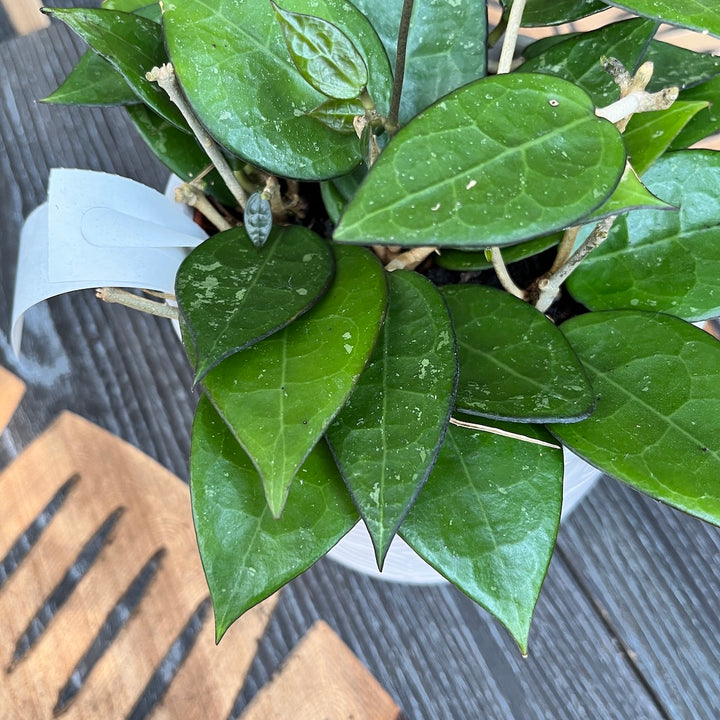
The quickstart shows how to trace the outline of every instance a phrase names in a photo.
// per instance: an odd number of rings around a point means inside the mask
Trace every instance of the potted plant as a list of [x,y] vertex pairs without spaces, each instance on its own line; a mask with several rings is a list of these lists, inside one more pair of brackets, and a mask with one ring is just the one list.
[[[720,36],[718,15],[685,2],[630,0],[621,4],[637,16],[595,31],[545,38],[515,54],[518,28],[570,22],[617,4],[592,0],[506,2],[499,26],[488,29],[485,2],[402,0],[162,0],[106,0],[102,9],[47,10],[84,38],[92,48],[48,101],[123,105],[151,149],[185,182],[177,197],[197,209],[211,235],[180,264],[174,287],[183,339],[201,394],[192,433],[191,489],[198,542],[215,608],[217,639],[238,616],[323,557],[362,518],[372,538],[379,567],[396,533],[440,573],[503,622],[525,652],[531,616],[552,554],[561,514],[564,448],[642,492],[716,524],[720,521],[720,344],[691,323],[720,314],[720,154],[687,147],[720,129],[716,109],[720,60],[654,40],[660,21]],[[503,37],[498,67],[488,67],[487,49]]]

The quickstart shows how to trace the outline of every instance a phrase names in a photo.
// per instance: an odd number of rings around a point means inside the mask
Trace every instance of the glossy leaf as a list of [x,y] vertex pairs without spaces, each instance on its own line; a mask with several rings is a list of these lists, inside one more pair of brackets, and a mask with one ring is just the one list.
[[[235,207],[237,203],[217,171],[206,172],[210,163],[206,152],[202,149],[193,135],[182,131],[156,114],[142,103],[126,107],[129,116],[139,134],[158,159],[163,163],[176,175],[186,182],[197,181],[199,174],[204,173],[199,185],[206,193],[213,196],[228,207]],[[230,158],[229,163],[233,165],[234,161]]]
[[562,229],[600,206],[616,187],[626,165],[623,139],[612,124],[595,116],[593,103],[582,90],[556,77],[526,74],[511,74],[487,78],[455,91],[402,128],[381,155],[342,218],[334,236],[338,242],[471,247],[511,244]]
[[582,224],[595,223],[599,219],[631,210],[645,208],[669,210],[675,210],[676,207],[663,201],[651,193],[643,184],[637,176],[632,166],[628,163],[622,178],[615,190],[605,203],[587,218],[581,220]]
[[613,311],[579,316],[565,323],[562,328],[590,374],[598,397],[596,409],[588,419],[572,425],[552,426],[552,431],[575,452],[599,468],[651,496],[715,524],[720,524],[720,343],[705,332],[672,316],[636,311]]
[[616,2],[612,0],[604,0],[607,4],[627,10],[633,13],[659,21],[708,33],[713,35],[720,36],[720,17],[716,0],[626,0],[622,2]]
[[596,106],[603,106],[611,103],[619,98],[619,89],[612,76],[602,68],[601,57],[613,57],[621,61],[626,68],[634,68],[642,52],[656,30],[656,24],[651,21],[636,18],[615,23],[594,31],[577,34],[562,42],[554,45],[542,53],[528,60],[518,68],[518,72],[542,73],[560,77],[577,85],[589,94]]
[[[606,9],[607,5],[599,0],[555,0],[549,3],[545,0],[528,0],[523,13],[522,26],[527,27],[554,25],[575,21]],[[501,0],[502,5],[509,8],[512,4],[511,0]]]
[[247,349],[226,359],[206,376],[204,385],[214,404],[252,459],[262,477],[268,504],[274,516],[280,517],[292,481],[303,462],[348,398],[373,349],[385,313],[387,288],[384,272],[374,256],[362,248],[337,248],[337,272],[330,289],[311,311],[281,331]]
[[266,242],[272,229],[273,218],[270,203],[257,192],[249,196],[244,212],[244,225],[250,239],[256,247],[261,248]]
[[659,41],[653,40],[649,44],[642,58],[642,62],[653,61],[653,76],[647,87],[648,91],[658,91],[666,87],[675,86],[684,89],[695,86],[720,75],[720,57],[707,53],[696,52],[682,47]]
[[452,324],[443,298],[431,283],[417,273],[398,271],[389,274],[389,292],[387,316],[375,351],[347,403],[326,434],[343,476],[371,536],[380,569],[394,536],[434,464],[452,411],[457,375],[457,360]]
[[[486,74],[486,55],[485,38],[487,26],[486,8],[484,2],[438,2],[434,0],[415,0],[407,42],[406,61],[399,117],[403,125],[442,96]],[[403,0],[354,0],[354,4],[367,16],[382,40],[393,68],[396,61],[397,39]]]
[[88,51],[81,56],[77,64],[58,88],[42,101],[49,103],[87,105],[96,106],[139,104],[140,100],[123,76],[107,61],[92,51]]
[[308,115],[322,123],[328,127],[338,132],[349,133],[355,133],[353,122],[355,117],[364,115],[365,111],[361,102],[353,99],[349,100],[336,99],[330,98],[309,112]]
[[103,0],[102,5],[104,9],[121,11],[126,12],[133,12],[146,7],[151,4],[146,0]]
[[[525,654],[532,615],[553,551],[561,512],[563,464],[562,451],[489,433],[451,426],[432,472],[400,530],[400,535],[423,558],[470,597],[494,615],[510,632]],[[534,426],[491,423],[544,441],[552,440],[544,430]]]
[[[268,0],[249,0],[239,3],[228,0],[185,0],[177,3],[165,3],[164,25],[168,50],[184,90],[199,119],[223,146],[253,164],[281,176],[305,179],[324,179],[347,173],[362,160],[357,136],[337,132],[307,115],[327,98],[300,76],[289,55],[280,25]],[[368,90],[381,113],[387,114],[392,84],[390,67],[381,42],[365,17],[346,0],[288,0],[282,3],[286,10],[321,17],[339,27],[360,52],[369,72]],[[224,69],[220,82],[220,68]]]
[[[439,266],[450,270],[461,271],[471,271],[487,269],[492,267],[492,262],[486,251],[467,251],[446,249],[435,260]],[[502,255],[505,263],[510,264],[538,254],[559,243],[562,238],[563,233],[554,233],[518,244],[503,248]]]
[[633,167],[638,174],[643,175],[650,167],[669,147],[684,127],[701,111],[708,107],[708,102],[688,102],[676,101],[669,109],[635,114],[631,119],[624,133],[625,144]]
[[686,151],[664,155],[652,166],[643,179],[648,188],[659,197],[679,207],[680,212],[637,211],[616,220],[606,241],[583,261],[568,279],[568,287],[573,296],[591,309],[609,309],[632,308],[667,312],[689,320],[699,320],[720,314],[720,211],[717,200],[720,195],[720,156],[712,151]]
[[239,616],[305,570],[326,553],[357,522],[358,516],[327,447],[321,443],[311,453],[299,471],[299,482],[292,488],[286,509],[281,520],[272,519],[266,503],[260,478],[255,468],[206,397],[202,397],[198,405],[192,435],[190,479],[193,513],[199,550],[214,605],[217,642]]
[[136,14],[99,9],[97,8],[45,9],[48,14],[62,21],[89,44],[95,52],[110,62],[122,75],[139,98],[162,117],[180,128],[185,128],[186,124],[178,110],[159,87],[145,78],[145,73],[167,61],[163,42],[162,29],[157,23]]
[[671,145],[671,149],[675,150],[684,149],[720,131],[720,76],[707,82],[680,92],[679,101],[698,101],[711,103],[708,108],[700,111],[685,127],[678,135]]
[[314,16],[286,11],[273,2],[272,6],[281,25],[288,50],[293,62],[303,78],[315,89],[331,98],[350,100],[357,97],[368,83],[368,72],[362,57],[348,37],[332,23]]
[[450,308],[456,332],[460,369],[456,405],[461,410],[488,417],[526,422],[575,421],[590,414],[595,398],[580,362],[560,330],[542,314],[530,305],[504,292],[483,285],[449,285],[441,288]]
[[332,279],[334,266],[332,253],[325,240],[299,225],[275,229],[262,249],[256,248],[245,229],[237,228],[217,234],[198,246],[182,263],[176,277],[176,297],[193,341],[193,353],[196,359],[196,380],[200,379],[223,359],[256,343],[287,325],[311,308],[325,292]]

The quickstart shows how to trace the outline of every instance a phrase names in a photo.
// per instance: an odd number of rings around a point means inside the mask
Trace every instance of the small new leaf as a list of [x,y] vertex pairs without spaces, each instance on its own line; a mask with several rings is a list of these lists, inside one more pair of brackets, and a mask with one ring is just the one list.
[[257,192],[249,196],[245,209],[244,216],[244,222],[245,228],[249,236],[255,247],[260,248],[264,245],[267,240],[272,229],[272,213],[270,203]]
[[282,28],[287,47],[294,64],[303,78],[315,89],[331,98],[342,99],[356,98],[366,86],[368,81],[368,72],[364,60],[351,40],[335,25],[321,18],[284,10],[272,3],[277,18]]
[[354,134],[353,119],[357,116],[365,115],[365,110],[362,104],[357,98],[347,99],[342,99],[330,98],[309,112],[308,115],[332,129],[342,133]]

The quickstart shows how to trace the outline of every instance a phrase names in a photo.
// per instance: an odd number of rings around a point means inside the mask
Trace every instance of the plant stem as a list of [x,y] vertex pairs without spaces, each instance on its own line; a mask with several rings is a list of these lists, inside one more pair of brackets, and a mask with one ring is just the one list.
[[571,255],[579,232],[580,226],[568,228],[564,231],[563,238],[559,244],[556,256],[550,271],[552,273],[560,269],[567,261]]
[[523,300],[527,297],[526,292],[516,285],[510,276],[506,266],[499,247],[495,246],[491,248],[491,258],[494,270],[503,288],[508,292],[518,298]]
[[247,194],[236,178],[219,147],[202,125],[194,113],[181,91],[172,64],[168,63],[160,67],[155,67],[145,75],[149,81],[156,82],[168,95],[171,100],[178,108],[203,148],[223,179],[239,206],[244,209],[247,199]]
[[586,256],[594,249],[604,242],[615,219],[616,215],[611,215],[600,221],[588,237],[560,268],[538,282],[538,288],[539,294],[535,306],[540,312],[546,312],[555,300],[563,283]]
[[[507,21],[501,54],[498,65],[497,74],[505,74],[510,71],[526,1],[527,0],[514,0]],[[510,276],[502,256],[499,246],[492,246],[491,251],[491,258],[494,270],[503,288],[516,297],[526,300],[527,294],[516,285]]]
[[497,74],[504,74],[509,72],[511,68],[526,2],[526,0],[514,0],[507,21],[507,26],[505,32],[501,54],[498,65]]
[[414,4],[414,0],[404,0],[398,33],[396,61],[393,87],[389,114],[386,124],[386,129],[391,135],[398,131],[399,124],[399,113],[405,69],[407,44],[411,17]]
[[493,48],[497,43],[505,32],[507,27],[508,19],[506,10],[504,11],[497,25],[488,35],[487,40],[487,44],[489,48]]
[[194,208],[200,213],[213,225],[220,231],[230,230],[233,227],[218,211],[210,202],[204,194],[198,190],[190,183],[185,183],[175,189],[175,198],[176,202],[187,205]]
[[165,303],[158,302],[141,297],[122,289],[116,288],[105,287],[96,289],[96,295],[98,299],[108,303],[116,303],[141,312],[165,318],[178,320],[178,309]]

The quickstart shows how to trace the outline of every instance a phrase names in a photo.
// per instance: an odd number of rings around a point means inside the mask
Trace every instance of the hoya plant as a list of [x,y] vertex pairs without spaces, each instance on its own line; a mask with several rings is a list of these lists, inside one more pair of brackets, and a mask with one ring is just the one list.
[[[720,313],[720,153],[687,148],[720,129],[720,59],[655,40],[660,22],[720,36],[720,16],[706,3],[658,0],[505,1],[500,25],[488,28],[486,3],[474,0],[161,0],[107,0],[102,8],[47,10],[86,40],[91,48],[48,102],[123,106],[150,148],[184,181],[177,198],[197,208],[211,235],[181,263],[175,293],[184,342],[201,394],[192,432],[191,493],[198,543],[214,605],[218,640],[234,620],[324,556],[361,518],[370,533],[380,568],[396,533],[440,573],[502,622],[525,652],[532,613],[554,548],[561,510],[564,448],[638,490],[716,525],[720,522],[720,342],[692,324]],[[515,51],[520,27],[561,24],[608,9],[622,6],[628,17],[593,31],[549,37]],[[499,41],[499,61],[488,61],[488,50]]]

